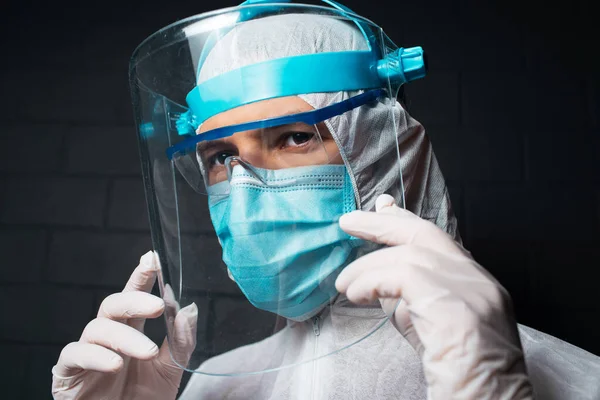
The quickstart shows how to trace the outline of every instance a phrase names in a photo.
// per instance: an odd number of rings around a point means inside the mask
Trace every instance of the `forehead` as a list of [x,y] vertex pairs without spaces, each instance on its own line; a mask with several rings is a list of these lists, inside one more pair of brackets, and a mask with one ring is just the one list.
[[240,106],[218,114],[206,120],[200,127],[197,133],[205,132],[217,128],[259,120],[294,114],[313,110],[314,108],[301,98],[296,96],[288,96],[279,98],[269,99]]

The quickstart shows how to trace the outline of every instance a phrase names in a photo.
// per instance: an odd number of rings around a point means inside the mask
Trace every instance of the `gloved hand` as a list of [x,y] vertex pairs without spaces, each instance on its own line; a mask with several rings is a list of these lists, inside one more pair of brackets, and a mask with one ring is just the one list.
[[[56,400],[77,399],[154,399],[167,400],[176,398],[183,371],[172,362],[166,338],[160,349],[143,333],[145,318],[156,318],[163,313],[165,306],[163,300],[150,294],[158,269],[153,251],[141,257],[139,265],[132,274],[122,293],[113,294],[107,297],[100,306],[97,318],[91,321],[84,330],[79,341],[68,344],[62,351],[58,361],[52,370],[53,375],[52,394]],[[197,306],[193,303],[177,312],[173,326],[175,347],[173,350],[179,360],[188,360],[195,346],[197,314]]]
[[533,397],[509,294],[492,276],[473,259],[468,252],[434,224],[396,206],[393,197],[381,194],[376,203],[376,212],[355,211],[340,217],[339,225],[350,235],[389,246],[366,255],[354,261],[341,272],[336,281],[336,288],[355,303],[366,303],[379,300],[395,326],[421,356],[430,399],[526,399]]

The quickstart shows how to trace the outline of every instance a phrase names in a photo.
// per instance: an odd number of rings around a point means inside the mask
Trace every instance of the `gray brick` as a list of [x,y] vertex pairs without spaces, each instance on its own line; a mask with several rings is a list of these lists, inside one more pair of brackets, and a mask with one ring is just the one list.
[[406,88],[407,107],[411,115],[422,123],[426,128],[432,125],[455,126],[459,121],[459,107],[458,74],[449,72],[439,72],[434,71],[424,79],[413,82]]
[[3,261],[0,268],[1,274],[0,279],[5,282],[39,282],[42,277],[43,266],[46,256],[46,242],[47,236],[46,232],[39,230],[2,230],[0,233],[0,253],[3,254]]
[[597,205],[594,190],[585,183],[580,186],[572,185],[553,185],[543,188],[531,188],[526,199],[529,209],[529,228],[533,237],[537,239],[557,243],[563,240],[584,241],[600,239],[598,219],[594,218],[597,210]]
[[[53,282],[96,285],[120,289],[127,281],[131,273],[138,263],[140,256],[152,248],[149,235],[135,234],[74,232],[55,232],[51,244],[49,262],[49,277]],[[184,234],[181,246],[182,250],[183,272],[186,282],[186,289],[193,291],[211,290],[221,293],[239,293],[237,286],[228,278],[226,270],[221,260],[221,249],[215,237],[189,236]],[[169,255],[170,265],[163,265],[163,269],[168,267],[173,279],[177,281],[181,271],[180,266],[179,242],[173,242],[173,252]]]
[[129,24],[119,24],[112,20],[110,24],[95,26],[86,32],[85,41],[86,45],[82,47],[80,55],[83,64],[89,68],[95,70],[103,70],[110,69],[121,72],[126,71],[131,55],[139,43],[145,39],[145,34],[148,35],[161,26],[156,25],[145,32],[138,26],[133,30]]
[[[398,34],[393,38],[399,47],[421,46],[426,53],[428,58],[428,65],[429,73],[436,71],[459,71],[464,65],[460,46],[455,46],[454,43],[460,43],[465,35],[456,28],[454,21],[450,20],[436,23],[439,29],[448,28],[447,34],[440,35],[438,31],[426,27],[416,30],[410,31],[411,26],[405,26],[402,35]],[[433,24],[429,21],[427,25]],[[411,86],[414,82],[409,83]],[[429,79],[428,76],[424,79]]]
[[[478,240],[559,240],[565,234],[571,239],[588,240],[598,235],[598,220],[589,216],[595,215],[597,211],[593,192],[589,188],[567,187],[537,187],[521,188],[509,185],[495,185],[485,188],[467,188],[465,194],[465,208],[469,241]],[[573,210],[577,210],[577,215],[573,215]],[[571,194],[577,192],[577,197]]]
[[[422,46],[428,56],[429,67],[430,71],[441,70],[458,70],[464,67],[462,46],[456,46],[456,43],[464,43],[464,30],[458,14],[456,3],[447,2],[442,4],[438,2],[434,5],[420,2],[402,4],[402,24],[398,23],[397,16],[393,13],[388,13],[389,9],[382,8],[378,15],[369,16],[383,27],[385,31],[396,44],[401,47]],[[372,8],[369,13],[376,12]]]
[[0,311],[3,316],[3,328],[0,334],[0,339],[34,343],[51,343],[64,344],[78,339],[83,329],[93,314],[93,297],[91,292],[73,289],[61,289],[35,286],[4,287],[0,292]]
[[106,201],[107,181],[100,179],[59,178],[27,178],[19,179],[7,179],[3,218],[4,222],[15,223],[49,223],[65,225],[101,225],[101,215]]
[[[600,62],[595,53],[587,51],[593,44],[597,32],[591,35],[579,34],[570,29],[548,29],[544,30],[532,29],[530,25],[524,34],[524,46],[528,69],[537,72],[552,72],[557,76],[563,75],[568,79],[576,75],[588,73],[595,74],[600,67]],[[585,26],[579,18],[578,27]]]
[[[155,191],[158,195],[158,199],[157,203],[162,225],[162,229],[166,232],[177,232],[178,229],[185,233],[194,234],[214,234],[214,231],[208,210],[208,201],[207,196],[194,191],[190,185],[182,178],[180,173],[176,171],[176,179],[173,183],[173,170],[163,168],[154,177]],[[176,212],[179,212],[179,229],[177,226],[178,220]]]
[[529,163],[528,168],[530,179],[534,181],[563,181],[589,183],[598,177],[600,172],[600,165],[597,161],[600,157],[600,142],[587,130],[573,128],[558,131],[546,130],[533,131],[528,134],[528,141],[526,159]]
[[112,187],[109,203],[110,207],[109,212],[108,226],[119,228],[149,230],[148,215],[148,211],[141,177],[136,179],[123,179],[115,180]]
[[596,189],[595,192],[595,200],[596,206],[595,213],[592,214],[592,218],[595,220],[598,225],[600,225],[600,189]]
[[491,127],[483,127],[479,129],[469,127],[460,129],[436,128],[429,130],[434,148],[444,175],[448,180],[457,181],[515,182],[523,180],[523,146],[524,140],[521,132],[510,130],[508,131]]
[[[19,60],[11,62],[9,67],[24,66],[35,66],[39,68],[68,68],[74,65],[81,65],[81,51],[84,39],[84,35],[73,35],[72,31],[64,27],[57,26],[55,17],[50,19],[47,11],[36,7],[36,14],[41,17],[36,19],[30,12],[27,18],[27,23],[11,23],[11,38],[17,37],[20,39],[3,41],[6,53],[6,60]],[[13,15],[11,20],[15,21],[14,17],[20,18]],[[27,42],[27,46],[22,45]]]
[[0,137],[0,171],[21,172],[52,172],[57,171],[60,167],[61,161],[61,148],[63,144],[63,138],[66,128],[63,126],[46,124],[48,125],[13,125],[5,126]]
[[29,70],[24,69],[3,75],[0,80],[0,87],[4,95],[0,103],[7,118],[12,121],[59,122],[94,123],[102,124],[113,123],[129,123],[133,121],[128,88],[127,73],[124,68],[119,74],[107,74],[103,72],[79,69],[71,70],[63,68],[49,69]]
[[583,126],[587,125],[588,118],[584,101],[583,88],[578,80],[558,80],[554,77],[537,74],[506,73],[500,71],[496,72],[472,72],[464,76],[462,88],[463,120],[467,125],[498,127],[512,129],[525,127],[538,129],[542,127],[566,127]]
[[517,317],[519,317],[527,311],[523,308],[530,304],[532,295],[531,290],[532,278],[530,272],[529,258],[531,244],[525,240],[513,240],[513,238],[508,237],[504,239],[492,240],[478,240],[468,243],[468,247],[476,261],[491,273],[508,291],[512,298]]
[[210,217],[208,205],[208,198],[205,194],[200,194],[193,190],[191,186],[182,179],[177,179],[177,188],[179,204],[178,205],[181,216],[181,230],[187,233],[201,233],[214,235],[214,229]]
[[[586,82],[588,104],[588,108],[591,122],[592,126],[597,129],[600,128],[600,79],[596,76],[591,76]],[[600,69],[600,66],[597,68]]]
[[[162,224],[162,229],[166,232],[175,232],[179,229],[186,233],[214,233],[214,231],[208,210],[207,196],[194,190],[177,169],[173,171],[170,163],[161,165],[151,177],[153,181],[153,189],[157,196],[158,215]],[[116,226],[141,228],[147,226],[146,203],[141,185],[135,182],[142,182],[141,177],[134,180],[116,180],[111,201],[111,209],[109,221],[111,226]],[[143,210],[137,207],[143,203]],[[125,218],[126,213],[132,214]],[[175,181],[172,180],[175,173]],[[179,211],[179,222],[177,215]]]
[[590,123],[586,107],[585,89],[583,77],[575,75],[569,77],[571,79],[557,79],[555,74],[551,71],[546,71],[542,73],[535,73],[534,76],[530,76],[530,80],[529,84],[534,93],[534,102],[527,107],[530,109],[530,117],[531,125],[537,129],[539,127],[562,128],[571,130],[577,127],[588,127]]
[[135,127],[119,127],[105,126],[103,127],[73,127],[68,136],[68,146],[67,171],[74,173],[126,174],[135,175],[140,174],[140,160],[136,136]]
[[533,71],[545,71],[550,69],[554,70],[557,74],[562,74],[566,73],[565,66],[561,59],[563,55],[560,47],[557,48],[556,45],[548,42],[548,38],[543,32],[530,29],[524,31],[523,43],[525,50],[525,56],[527,68]]
[[49,279],[54,282],[117,287],[121,287],[125,285],[131,273],[138,264],[141,256],[152,248],[149,235],[144,234],[98,233],[69,231],[54,233],[51,243],[49,262]]
[[25,391],[25,399],[52,399],[51,390],[52,377],[51,370],[58,360],[62,347],[60,346],[35,346],[30,349],[30,357],[27,378],[27,383]]
[[0,370],[0,385],[2,388],[2,396],[6,399],[24,399],[25,386],[26,382],[26,374],[28,350],[25,346],[2,344],[0,347],[0,353],[4,362],[1,363]]
[[170,253],[166,252],[166,261],[164,260],[163,269],[167,268],[171,276],[164,275],[167,282],[179,282],[180,274],[184,276],[186,290],[190,293],[208,291],[215,293],[241,294],[236,284],[229,279],[226,268],[221,258],[223,253],[215,235],[197,235],[183,234],[181,243],[173,238],[171,243],[172,249]]
[[[183,275],[186,280],[186,288],[192,291],[199,291],[208,290],[214,292],[222,293],[241,294],[236,284],[229,279],[225,265],[222,261],[222,251],[215,235],[184,235],[181,244],[183,264],[184,268]],[[178,258],[174,258],[173,265],[178,265]]]
[[598,241],[586,240],[575,241],[567,237],[559,243],[547,242],[538,244],[534,247],[532,255],[532,272],[534,278],[531,287],[533,296],[538,306],[562,307],[567,299],[569,307],[582,309],[590,307],[590,295],[597,292],[597,283],[600,278],[600,272],[597,267],[597,259]]
[[2,222],[9,223],[74,225],[83,226],[101,226],[107,194],[107,181],[100,179],[61,178],[25,178],[20,180],[10,179],[6,185],[6,190],[2,213],[0,218]]
[[404,47],[421,45],[429,55],[430,70],[463,70],[467,71],[492,70],[514,70],[524,67],[524,58],[519,31],[512,18],[504,18],[500,15],[481,8],[474,9],[464,6],[460,9],[460,2],[443,2],[436,1],[407,3],[402,5],[402,23],[398,24],[393,13],[386,15],[382,13],[372,20],[380,24],[388,19],[388,25],[382,25],[387,32],[393,29],[395,25],[402,25],[402,35],[391,36],[397,44]]
[[465,209],[468,238],[468,242],[475,240],[511,239],[516,240],[529,237],[526,231],[527,205],[525,191],[521,188],[509,185],[504,185],[487,188],[465,188]]
[[217,354],[248,344],[258,341],[273,334],[275,329],[277,317],[275,314],[260,310],[251,305],[246,299],[221,298],[215,300],[215,317],[213,321],[209,321],[209,329],[212,328],[211,334],[213,349]]
[[512,74],[508,75],[500,71],[495,72],[472,72],[463,76],[462,81],[462,95],[463,121],[469,125],[502,127],[506,129],[525,124],[530,118],[530,109],[534,96],[527,77],[522,74]]
[[[472,71],[498,71],[503,73],[521,70],[525,67],[525,54],[522,44],[523,40],[519,29],[512,16],[504,16],[491,7],[463,7],[459,21],[462,25],[463,36],[459,46],[451,45],[452,49],[459,52],[461,59],[456,61],[460,63],[462,71],[468,74]],[[437,35],[445,35],[442,31],[436,30]],[[460,46],[460,50],[455,49]]]

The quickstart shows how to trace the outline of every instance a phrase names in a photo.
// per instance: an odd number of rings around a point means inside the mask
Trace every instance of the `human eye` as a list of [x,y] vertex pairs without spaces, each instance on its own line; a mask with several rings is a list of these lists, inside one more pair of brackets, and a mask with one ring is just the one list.
[[277,137],[276,141],[278,149],[285,150],[293,150],[302,148],[317,140],[317,136],[312,128],[303,124],[293,124],[295,125],[290,125],[280,130],[275,136]]
[[311,141],[315,135],[314,133],[302,132],[291,132],[284,135],[283,140],[283,147],[298,147],[303,145]]
[[225,165],[225,162],[228,157],[235,156],[234,152],[228,151],[220,151],[215,153],[208,158],[208,163],[209,167],[220,167]]
[[198,147],[197,152],[204,165],[209,169],[224,166],[227,158],[233,156],[237,155],[237,152],[232,148],[224,143],[210,142]]

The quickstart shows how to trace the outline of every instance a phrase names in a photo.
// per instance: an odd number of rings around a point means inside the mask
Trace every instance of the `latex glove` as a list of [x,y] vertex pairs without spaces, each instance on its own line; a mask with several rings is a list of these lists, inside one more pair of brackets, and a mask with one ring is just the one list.
[[[134,270],[123,292],[108,296],[101,304],[97,318],[91,321],[84,330],[79,341],[68,344],[61,352],[58,362],[53,368],[52,394],[56,400],[71,399],[154,399],[167,400],[176,398],[183,371],[172,362],[166,338],[160,349],[143,333],[145,318],[156,318],[163,313],[165,306],[163,300],[150,294],[157,275],[157,264],[153,251],[141,257],[139,266]],[[177,312],[173,326],[174,342],[178,344],[173,350],[179,359],[189,360],[195,346],[197,315],[197,306],[193,303]]]
[[339,223],[343,230],[353,236],[390,246],[370,253],[354,261],[343,270],[336,280],[336,288],[355,303],[368,303],[380,299],[383,309],[391,315],[394,324],[421,356],[430,399],[519,399],[532,398],[532,388],[528,378],[510,297],[506,290],[461,247],[447,234],[432,223],[396,206],[393,197],[383,194],[376,201],[376,212],[353,211],[341,217]]

